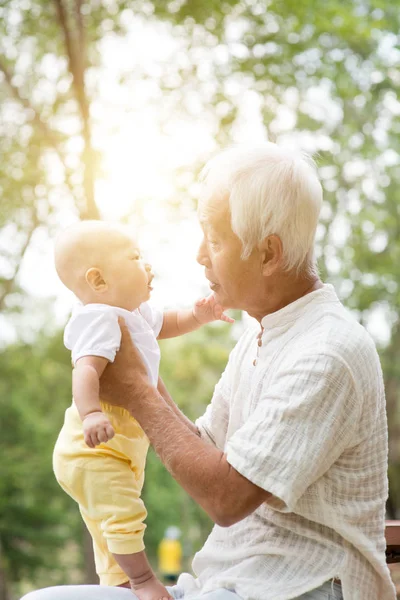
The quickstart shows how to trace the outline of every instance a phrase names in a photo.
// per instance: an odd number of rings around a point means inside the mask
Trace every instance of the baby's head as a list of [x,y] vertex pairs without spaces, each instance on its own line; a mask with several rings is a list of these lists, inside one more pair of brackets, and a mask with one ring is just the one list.
[[132,311],[149,299],[151,290],[151,282],[153,278],[151,267],[142,260],[138,245],[126,226],[107,223],[100,221],[82,221],[64,230],[58,237],[55,244],[55,264],[57,272],[61,280],[79,299],[83,304],[96,303],[112,305]]

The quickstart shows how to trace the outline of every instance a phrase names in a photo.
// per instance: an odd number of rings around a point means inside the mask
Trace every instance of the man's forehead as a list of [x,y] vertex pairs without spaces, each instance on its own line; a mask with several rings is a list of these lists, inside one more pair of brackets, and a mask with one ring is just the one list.
[[202,227],[226,227],[226,225],[230,225],[230,220],[229,199],[228,194],[216,194],[212,195],[202,196],[199,203],[198,214],[199,221]]

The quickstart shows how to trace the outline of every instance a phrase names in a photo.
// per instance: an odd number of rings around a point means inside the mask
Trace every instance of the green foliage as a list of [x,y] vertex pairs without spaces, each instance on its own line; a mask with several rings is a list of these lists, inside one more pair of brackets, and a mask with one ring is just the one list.
[[[68,353],[64,349],[59,335],[51,339],[39,338],[34,345],[22,345],[9,346],[0,356],[0,416],[1,423],[0,454],[2,458],[0,465],[0,545],[2,556],[2,566],[12,582],[31,578],[44,569],[52,569],[52,581],[68,580],[67,562],[60,560],[69,540],[81,543],[81,529],[76,511],[72,510],[72,504],[60,489],[53,476],[51,463],[52,449],[63,418],[63,412],[71,401],[70,382],[71,377]],[[80,551],[75,549],[76,558],[68,566],[77,568],[81,561]]]

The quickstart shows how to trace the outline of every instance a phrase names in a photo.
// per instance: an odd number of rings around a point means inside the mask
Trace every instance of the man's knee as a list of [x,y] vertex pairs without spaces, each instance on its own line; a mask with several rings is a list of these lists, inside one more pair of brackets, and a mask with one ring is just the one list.
[[[74,598],[73,594],[70,591],[68,594],[69,586],[63,587],[64,586],[56,587],[53,586],[41,589],[30,592],[23,596],[20,600],[73,600]],[[81,596],[77,596],[77,600],[80,600]]]
[[61,586],[49,587],[31,592],[24,596],[21,600],[135,600],[136,598],[128,588],[123,588],[106,586],[92,585],[67,585]]
[[[80,588],[86,586],[59,586],[55,587],[53,586],[29,592],[19,600],[83,600],[84,596],[80,594]],[[91,595],[88,595],[86,599],[90,600]],[[78,593],[73,593],[77,591],[78,587]]]

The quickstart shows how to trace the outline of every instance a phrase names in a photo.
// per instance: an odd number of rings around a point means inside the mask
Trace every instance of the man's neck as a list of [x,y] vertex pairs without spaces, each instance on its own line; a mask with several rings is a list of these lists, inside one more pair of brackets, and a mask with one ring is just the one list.
[[278,311],[302,297],[321,288],[323,284],[317,275],[311,276],[297,276],[281,274],[277,280],[273,283],[267,283],[266,289],[259,306],[250,311],[247,311],[249,315],[255,318],[260,322],[267,315]]

